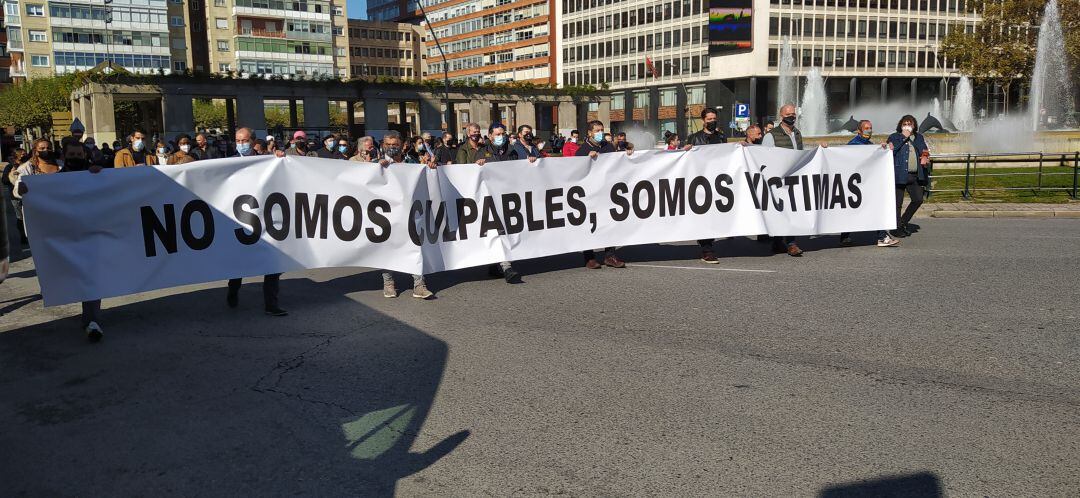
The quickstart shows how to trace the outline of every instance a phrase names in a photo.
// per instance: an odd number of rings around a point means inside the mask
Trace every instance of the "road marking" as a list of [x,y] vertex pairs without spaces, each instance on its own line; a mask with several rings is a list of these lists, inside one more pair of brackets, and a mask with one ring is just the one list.
[[657,268],[680,269],[695,270],[718,271],[744,272],[763,273],[776,273],[776,270],[743,269],[727,268],[699,267],[672,266],[666,265],[657,265],[633,263],[634,264],[628,264],[629,267],[644,267]]

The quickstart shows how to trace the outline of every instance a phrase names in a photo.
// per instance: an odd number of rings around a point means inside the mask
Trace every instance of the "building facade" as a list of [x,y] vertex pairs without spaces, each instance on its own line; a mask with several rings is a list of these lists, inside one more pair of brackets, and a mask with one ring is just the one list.
[[408,23],[384,22],[350,19],[348,28],[350,73],[354,78],[373,79],[381,77],[408,80],[421,80],[424,74],[425,63],[422,27]]
[[319,74],[338,77],[349,77],[345,1],[313,0],[287,3],[283,0],[113,0],[107,3],[94,1],[3,0],[13,78],[30,78],[89,69],[105,61],[111,61],[133,73],[212,72],[244,72],[256,75],[279,75],[302,76]]
[[979,19],[962,0],[757,0],[713,2],[723,6],[745,3],[738,16],[751,15],[748,44],[710,55],[709,0],[648,1],[644,0],[562,0],[556,20],[558,49],[563,62],[558,75],[559,85],[608,85],[613,91],[611,116],[615,128],[636,124],[656,133],[670,131],[685,134],[700,128],[699,112],[706,105],[720,109],[722,123],[734,118],[735,103],[749,104],[753,122],[775,118],[782,52],[785,39],[791,48],[794,75],[800,84],[811,68],[819,68],[825,79],[831,117],[843,117],[861,103],[906,100],[928,103],[934,96],[945,102],[958,76],[953,63],[937,54],[941,39],[953,29],[972,29]]

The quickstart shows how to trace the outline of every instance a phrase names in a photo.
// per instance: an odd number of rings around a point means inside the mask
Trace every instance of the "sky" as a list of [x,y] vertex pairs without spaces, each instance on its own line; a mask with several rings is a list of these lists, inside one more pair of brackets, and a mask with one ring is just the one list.
[[358,19],[367,19],[366,10],[367,0],[347,0],[346,10],[349,18]]

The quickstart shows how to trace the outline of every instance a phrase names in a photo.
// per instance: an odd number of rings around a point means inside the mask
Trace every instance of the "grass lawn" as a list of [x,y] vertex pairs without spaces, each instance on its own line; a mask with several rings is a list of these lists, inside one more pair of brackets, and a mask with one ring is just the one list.
[[[1018,167],[1016,168],[979,168],[975,170],[969,186],[973,191],[972,201],[978,202],[1049,203],[1070,203],[1069,191],[1061,190],[1046,190],[1046,188],[1063,187],[1071,189],[1073,185],[1073,167],[1043,167],[1042,190],[1037,189],[1039,182],[1037,167]],[[926,201],[931,202],[957,202],[964,199],[961,194],[965,181],[963,168],[933,168],[933,193]],[[1021,190],[1002,190],[1005,188],[1024,188]],[[995,190],[974,190],[976,189],[997,189]]]

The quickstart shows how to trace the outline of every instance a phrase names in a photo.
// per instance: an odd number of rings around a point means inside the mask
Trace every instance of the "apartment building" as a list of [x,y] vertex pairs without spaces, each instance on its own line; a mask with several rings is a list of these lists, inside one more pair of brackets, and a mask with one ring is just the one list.
[[108,59],[134,73],[183,72],[243,72],[255,75],[278,75],[301,76],[318,74],[339,77],[349,77],[345,3],[326,0],[119,0],[59,1],[34,0],[3,0],[13,78],[29,78],[89,69]]
[[695,116],[704,105],[722,108],[722,121],[730,119],[736,102],[749,104],[754,122],[775,115],[781,48],[787,39],[794,57],[793,75],[804,77],[811,68],[819,68],[826,79],[831,114],[840,115],[859,104],[906,97],[921,102],[948,95],[957,78],[954,63],[938,54],[940,40],[952,29],[973,29],[978,18],[962,0],[609,0],[562,0],[556,16],[557,48],[563,62],[557,74],[559,85],[608,85],[613,89],[612,114],[616,127],[638,122],[655,131],[691,132],[701,126]]
[[423,29],[419,26],[407,23],[385,22],[350,19],[348,25],[350,72],[353,78],[372,79],[380,77],[408,80],[421,80],[424,74],[425,66]]

